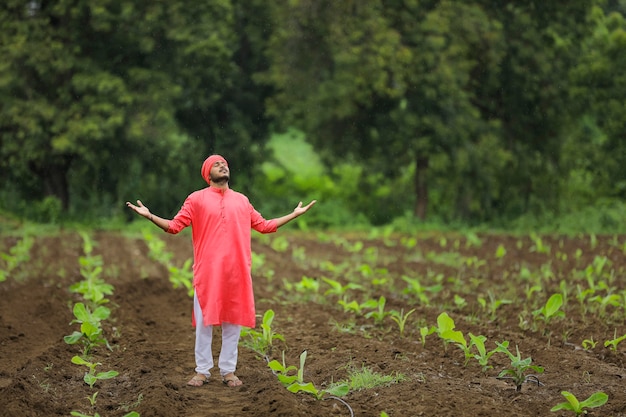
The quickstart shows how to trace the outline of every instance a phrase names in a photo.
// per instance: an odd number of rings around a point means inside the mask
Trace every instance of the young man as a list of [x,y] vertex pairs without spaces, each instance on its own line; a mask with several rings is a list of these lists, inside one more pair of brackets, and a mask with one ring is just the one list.
[[137,206],[127,202],[127,206],[168,233],[176,234],[188,226],[192,226],[192,237],[194,256],[194,305],[192,322],[196,329],[195,355],[196,363],[196,373],[187,384],[193,386],[202,386],[208,379],[214,362],[211,347],[213,326],[222,326],[222,344],[218,364],[223,382],[230,387],[240,386],[243,382],[235,375],[241,326],[255,327],[255,311],[251,272],[251,229],[264,233],[272,233],[285,224],[305,213],[315,204],[315,199],[304,207],[301,201],[290,214],[267,221],[251,204],[246,196],[229,188],[230,173],[227,161],[221,155],[210,155],[203,164],[201,174],[210,186],[190,194],[175,217],[170,220],[156,216],[137,199]]

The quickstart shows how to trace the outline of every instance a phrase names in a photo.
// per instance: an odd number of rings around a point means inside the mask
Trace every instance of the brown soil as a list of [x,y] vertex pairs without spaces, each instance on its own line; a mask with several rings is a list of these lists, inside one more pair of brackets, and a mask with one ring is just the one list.
[[[91,234],[105,265],[103,277],[115,287],[109,305],[113,313],[103,326],[112,349],[100,348],[93,353],[101,371],[118,370],[117,378],[97,382],[93,389],[83,382],[84,368],[69,361],[81,348],[64,343],[63,337],[78,329],[70,308],[80,299],[67,288],[82,279],[77,260],[83,253],[81,237],[74,233],[37,238],[29,260],[0,285],[0,416],[67,416],[73,411],[110,417],[137,411],[143,416],[350,416],[350,407],[356,416],[380,416],[383,411],[390,416],[568,416],[572,411],[549,412],[553,406],[565,400],[560,391],[571,391],[581,401],[598,390],[609,394],[608,404],[588,411],[594,416],[626,416],[624,353],[626,342],[615,351],[604,347],[604,342],[626,333],[624,306],[608,306],[600,315],[597,301],[586,301],[587,312],[578,304],[576,286],[587,289],[590,283],[579,275],[598,256],[610,259],[597,281],[596,295],[619,294],[624,304],[626,236],[599,237],[596,243],[588,237],[542,237],[550,252],[541,254],[529,237],[483,235],[481,245],[467,245],[465,236],[418,235],[416,247],[405,237],[283,232],[253,240],[253,250],[265,262],[253,272],[258,315],[271,308],[277,313],[272,328],[285,337],[285,344],[276,340],[271,359],[279,359],[284,349],[287,365],[297,365],[300,352],[308,350],[304,379],[322,390],[334,381],[346,379],[350,370],[365,367],[382,375],[403,375],[406,379],[396,384],[351,392],[343,398],[347,405],[329,397],[319,400],[306,393],[293,394],[285,389],[269,369],[265,358],[242,345],[237,373],[244,383],[242,388],[228,388],[215,376],[204,386],[196,389],[185,385],[194,372],[194,333],[191,324],[191,300],[184,289],[173,289],[164,266],[150,258],[144,239],[105,232]],[[527,382],[518,393],[511,381],[495,378],[510,362],[502,352],[492,356],[493,369],[483,370],[474,358],[465,365],[462,351],[453,344],[445,346],[437,334],[430,334],[422,346],[419,327],[436,325],[437,316],[445,310],[455,321],[456,326],[469,340],[468,333],[487,336],[487,349],[493,349],[496,341],[509,341],[513,353],[517,345],[523,358],[529,357],[546,371],[536,375],[543,386]],[[396,323],[387,317],[380,327],[362,314],[345,312],[336,295],[324,294],[330,287],[321,277],[331,278],[342,283],[357,282],[364,287],[347,291],[345,301],[387,298],[386,311],[416,309],[408,320],[403,338]],[[567,291],[566,316],[543,326],[531,313],[545,303],[550,294]],[[159,234],[179,265],[192,256],[189,236],[172,236]],[[440,283],[444,289],[427,293],[428,300],[407,293],[405,277],[418,278],[425,288]],[[305,277],[316,279],[320,285],[318,293],[299,292],[296,285]],[[501,305],[493,316],[478,303],[480,297],[492,305],[488,293],[496,300],[512,300]],[[527,297],[527,290],[537,283],[523,271],[541,275],[541,290]],[[6,252],[17,240],[7,236],[0,241],[0,252]],[[582,349],[584,339],[597,341],[595,348]],[[495,254],[500,244],[508,251],[500,260]],[[466,299],[466,307],[454,303],[454,294]],[[286,250],[277,252],[279,239],[287,239]],[[96,405],[92,407],[87,397],[98,391]],[[388,280],[378,286],[373,278]]]

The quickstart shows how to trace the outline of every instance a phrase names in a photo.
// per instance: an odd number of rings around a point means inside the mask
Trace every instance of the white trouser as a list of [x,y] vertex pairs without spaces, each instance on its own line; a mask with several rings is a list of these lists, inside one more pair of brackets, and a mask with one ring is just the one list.
[[[210,377],[210,370],[214,365],[212,350],[212,346],[213,326],[204,326],[202,312],[196,295],[194,295],[194,313],[196,324],[196,337],[195,348],[196,372]],[[222,323],[222,344],[218,364],[221,376],[235,372],[237,363],[238,353],[238,345],[240,334],[241,326],[229,323]]]

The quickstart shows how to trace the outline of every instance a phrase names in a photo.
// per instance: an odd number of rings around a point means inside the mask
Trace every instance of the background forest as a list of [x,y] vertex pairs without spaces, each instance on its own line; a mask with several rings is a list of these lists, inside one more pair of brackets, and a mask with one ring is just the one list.
[[267,218],[289,212],[301,200],[316,199],[320,202],[300,226],[332,227],[392,224],[401,227],[424,224],[612,232],[626,229],[626,0],[466,0],[206,0],[199,2],[176,0],[5,0],[0,8],[0,211],[39,222],[127,221],[131,216],[123,202],[139,198],[154,212],[166,217],[175,214],[187,194],[205,185],[199,172],[206,155],[216,152],[228,158],[232,173],[231,187],[244,193]]

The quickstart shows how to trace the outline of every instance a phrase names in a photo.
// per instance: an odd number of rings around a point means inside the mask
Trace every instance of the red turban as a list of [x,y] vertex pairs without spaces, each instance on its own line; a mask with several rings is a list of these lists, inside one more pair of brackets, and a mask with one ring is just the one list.
[[226,163],[227,165],[227,162],[223,156],[215,154],[210,156],[204,161],[204,162],[202,166],[201,173],[202,176],[206,181],[210,186],[210,171],[213,166],[216,162],[222,161]]

